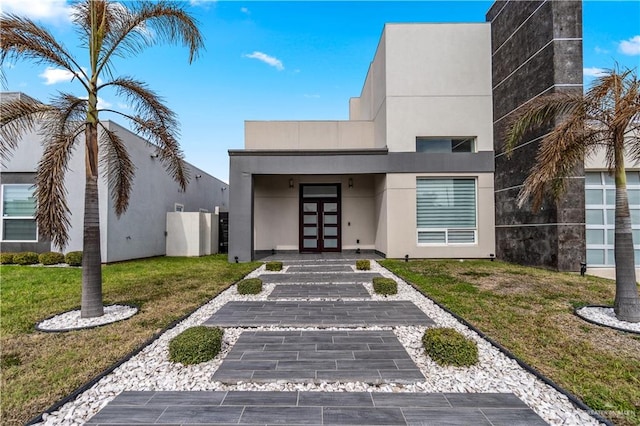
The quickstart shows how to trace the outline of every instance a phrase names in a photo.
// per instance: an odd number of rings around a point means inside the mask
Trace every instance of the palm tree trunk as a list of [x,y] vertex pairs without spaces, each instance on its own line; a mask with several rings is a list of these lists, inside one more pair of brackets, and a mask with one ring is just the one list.
[[101,253],[99,213],[97,160],[97,128],[94,124],[88,123],[86,129],[86,175],[83,244],[81,318],[88,318],[98,317],[104,315],[102,296]]
[[618,144],[615,153],[615,173],[616,195],[615,218],[615,241],[616,293],[614,305],[614,310],[617,318],[622,321],[635,322],[640,322],[640,300],[637,287],[635,269],[634,250],[630,215],[626,185],[626,177],[622,145]]

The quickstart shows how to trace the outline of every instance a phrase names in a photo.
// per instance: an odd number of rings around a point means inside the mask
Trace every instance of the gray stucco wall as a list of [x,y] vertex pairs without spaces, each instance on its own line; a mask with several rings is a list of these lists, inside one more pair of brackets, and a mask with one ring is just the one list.
[[[128,211],[118,219],[115,214],[104,175],[107,171],[102,167],[99,184],[101,234],[101,253],[103,263],[162,255],[166,249],[165,235],[166,225],[166,213],[174,211],[174,203],[182,204],[185,211],[197,212],[202,208],[214,214],[216,206],[222,211],[227,211],[229,204],[229,185],[187,163],[191,177],[191,181],[185,192],[181,192],[158,159],[150,157],[154,150],[148,143],[122,126],[108,121],[103,123],[111,130],[117,131],[124,142],[136,168]],[[2,251],[20,251],[27,250],[41,252],[51,250],[68,252],[82,249],[85,175],[83,146],[80,141],[70,160],[69,168],[64,178],[67,191],[67,203],[71,213],[68,245],[62,249],[54,246],[46,239],[35,243],[2,243]],[[41,136],[36,132],[29,132],[24,135],[10,159],[0,166],[2,183],[34,183],[35,171],[42,152]]]
[[496,1],[486,15],[492,26],[494,147],[495,157],[496,245],[497,257],[508,261],[569,271],[578,270],[585,256],[584,203],[584,174],[582,169],[576,171],[577,177],[569,180],[567,190],[560,199],[547,198],[539,212],[532,212],[529,206],[517,207],[516,198],[535,158],[538,147],[538,138],[551,129],[543,129],[526,135],[508,159],[504,153],[503,142],[506,123],[514,110],[538,96],[559,91],[571,91],[582,92],[582,3],[578,1]]

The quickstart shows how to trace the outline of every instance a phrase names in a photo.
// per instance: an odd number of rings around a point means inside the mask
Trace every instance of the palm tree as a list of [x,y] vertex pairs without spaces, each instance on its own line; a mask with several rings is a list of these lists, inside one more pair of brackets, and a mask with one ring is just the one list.
[[550,125],[554,128],[542,138],[534,164],[518,196],[518,204],[520,208],[531,197],[533,210],[538,210],[548,190],[556,197],[563,193],[567,177],[590,156],[605,150],[609,173],[615,176],[616,193],[615,216],[615,245],[616,291],[614,309],[617,318],[622,321],[640,322],[640,300],[636,283],[635,266],[630,213],[628,203],[624,157],[625,153],[635,159],[640,159],[640,85],[636,70],[621,71],[614,69],[599,77],[585,94],[556,93],[537,98],[524,106],[514,117],[508,125],[505,142],[506,152],[511,152],[519,140],[530,130]]
[[[63,178],[76,145],[84,142],[86,178],[84,218],[81,317],[88,318],[103,315],[98,191],[99,169],[107,170],[108,187],[118,216],[127,210],[134,171],[134,167],[122,139],[100,122],[99,113],[107,111],[121,115],[130,121],[132,129],[149,141],[168,172],[184,190],[188,182],[181,149],[177,140],[178,124],[174,112],[165,105],[160,97],[142,82],[129,77],[113,77],[113,59],[137,54],[146,48],[164,42],[183,45],[189,49],[189,63],[193,60],[203,46],[203,40],[194,18],[178,3],[162,1],[156,2],[120,3],[103,0],[82,0],[73,4],[72,22],[78,31],[80,44],[88,53],[88,58],[77,59],[45,29],[29,19],[10,14],[0,16],[0,66],[6,61],[27,60],[63,69],[71,73],[87,94],[81,98],[68,93],[58,93],[48,105],[24,98],[2,103],[0,113],[0,155],[4,161],[16,147],[23,132],[39,129],[46,144],[36,172],[35,195],[37,202],[36,218],[41,234],[60,247],[65,247],[68,240],[69,215]],[[98,96],[104,89],[112,89],[132,106],[133,115],[98,107]],[[88,60],[88,69],[81,67]]]

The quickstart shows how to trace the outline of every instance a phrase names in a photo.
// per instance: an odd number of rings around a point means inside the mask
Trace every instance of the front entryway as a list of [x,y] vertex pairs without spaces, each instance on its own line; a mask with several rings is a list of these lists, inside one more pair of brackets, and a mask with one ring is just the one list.
[[300,231],[299,244],[299,252],[341,252],[341,217],[340,184],[302,184],[300,188],[300,220],[299,227]]

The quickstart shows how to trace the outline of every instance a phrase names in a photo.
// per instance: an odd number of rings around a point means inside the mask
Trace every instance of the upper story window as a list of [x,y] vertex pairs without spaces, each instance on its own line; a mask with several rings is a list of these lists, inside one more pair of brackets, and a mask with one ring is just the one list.
[[38,237],[37,226],[35,218],[36,208],[36,203],[33,186],[29,184],[7,184],[2,186],[2,241],[15,241],[38,242]]
[[471,153],[476,151],[475,137],[456,138],[440,137],[416,137],[416,152],[437,153]]

